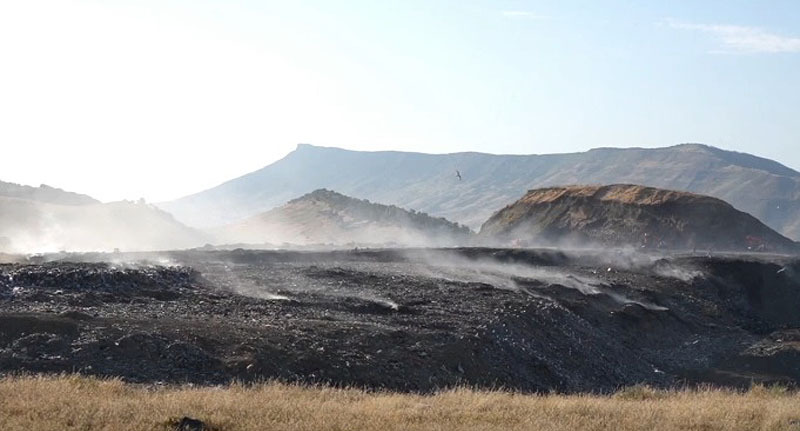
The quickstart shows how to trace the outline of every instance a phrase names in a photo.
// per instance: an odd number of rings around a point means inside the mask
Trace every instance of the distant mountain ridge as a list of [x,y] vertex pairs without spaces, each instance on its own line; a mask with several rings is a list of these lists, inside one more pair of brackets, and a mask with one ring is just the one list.
[[485,241],[495,241],[501,244],[520,241],[528,245],[589,245],[615,247],[627,246],[684,250],[705,249],[732,251],[772,251],[793,253],[799,250],[798,244],[774,231],[752,216],[737,210],[722,200],[697,194],[632,185],[621,184],[604,186],[566,186],[531,190],[519,200],[495,213],[482,227],[478,237]]
[[290,201],[279,207],[234,224],[210,230],[217,243],[273,244],[278,245],[286,243],[300,245],[329,244],[337,245],[348,244],[361,244],[368,245],[390,244],[410,246],[443,245],[464,244],[473,234],[468,228],[443,219],[389,205],[384,205],[350,197],[327,189],[319,189]]
[[0,197],[5,197],[32,200],[39,202],[66,205],[86,205],[100,203],[99,201],[87,195],[66,191],[43,184],[38,187],[23,185],[7,182],[0,181]]
[[633,184],[699,193],[723,199],[738,209],[752,214],[777,231],[792,238],[800,238],[800,173],[771,160],[697,144],[686,144],[656,149],[634,148],[624,149],[600,148],[581,153],[541,155],[496,155],[480,153],[428,154],[390,151],[361,152],[303,144],[284,158],[266,167],[202,192],[158,205],[191,226],[214,226],[241,220],[277,206],[299,195],[321,188],[333,189],[344,194],[418,210],[477,228],[497,210],[515,201],[531,189],[569,184]]

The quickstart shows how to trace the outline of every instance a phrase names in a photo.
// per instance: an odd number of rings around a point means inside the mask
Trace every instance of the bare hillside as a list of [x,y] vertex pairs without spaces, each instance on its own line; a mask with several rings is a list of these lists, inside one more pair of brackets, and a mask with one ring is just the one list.
[[427,245],[452,245],[465,242],[472,234],[469,229],[441,218],[435,218],[423,213],[353,198],[328,190],[320,189],[291,201],[280,207],[235,224],[211,231],[218,242],[239,243],[303,244],[389,244],[422,246]]
[[497,212],[481,227],[480,236],[485,240],[494,240],[502,242],[515,241],[527,244],[592,244],[612,246],[634,246],[648,248],[693,249],[697,248],[738,251],[752,250],[795,251],[798,245],[782,236],[751,216],[716,198],[683,192],[632,185],[611,185],[607,186],[572,186],[547,188],[532,190],[516,202]]
[[0,181],[0,197],[18,198],[40,202],[65,205],[81,205],[96,204],[100,202],[89,196],[82,194],[70,192],[43,184],[38,187],[23,185],[7,182]]

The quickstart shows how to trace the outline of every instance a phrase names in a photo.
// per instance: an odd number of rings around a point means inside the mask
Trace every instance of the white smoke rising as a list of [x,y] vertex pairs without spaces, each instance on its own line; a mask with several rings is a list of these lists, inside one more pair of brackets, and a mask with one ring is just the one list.
[[3,248],[0,252],[25,254],[32,253],[50,253],[62,251],[84,252],[121,250],[126,251],[146,251],[188,248],[202,245],[206,239],[203,234],[180,224],[169,215],[151,205],[126,201],[103,204],[69,205],[52,204],[13,198],[0,197],[0,244]]
[[295,301],[293,297],[276,291],[277,283],[270,283],[260,280],[256,277],[246,275],[242,272],[235,269],[236,266],[245,266],[228,261],[216,261],[209,264],[214,267],[201,271],[203,276],[216,287],[232,291],[241,295],[262,299],[277,301]]
[[699,270],[683,268],[669,264],[667,265],[657,265],[655,269],[656,274],[663,277],[676,279],[685,282],[690,282],[694,280],[705,276],[703,272]]
[[[576,290],[587,296],[606,295],[621,304],[635,304],[654,311],[664,311],[668,308],[635,300],[613,290],[612,286],[597,277],[584,274],[576,274],[557,267],[528,265],[519,263],[507,263],[488,258],[472,259],[457,255],[455,253],[438,250],[432,250],[424,253],[416,252],[407,256],[409,260],[421,260],[426,264],[419,269],[420,274],[430,277],[469,283],[479,282],[489,284],[496,288],[547,297],[546,288],[557,285]],[[521,288],[519,283],[524,281],[528,285],[541,285],[544,289]],[[632,261],[626,260],[630,266]]]

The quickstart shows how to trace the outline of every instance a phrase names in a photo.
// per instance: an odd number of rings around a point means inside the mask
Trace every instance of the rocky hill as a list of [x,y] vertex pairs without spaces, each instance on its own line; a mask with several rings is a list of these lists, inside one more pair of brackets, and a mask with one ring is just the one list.
[[199,232],[180,223],[167,213],[151,205],[126,201],[77,205],[66,205],[40,202],[32,200],[4,197],[0,197],[0,252],[11,252],[24,253],[65,250],[77,251],[112,250],[116,248],[123,250],[157,250],[195,247],[203,244],[206,237]]
[[716,198],[689,193],[632,185],[612,185],[608,186],[573,186],[533,189],[516,202],[497,212],[481,227],[480,236],[485,240],[495,240],[501,243],[516,242],[533,245],[540,244],[587,244],[607,246],[633,246],[649,248],[682,249],[708,249],[734,251],[754,250],[787,252],[798,250],[797,244],[774,231],[753,217]]
[[279,244],[286,243],[303,245],[316,244],[392,244],[421,246],[462,244],[473,234],[467,227],[458,225],[441,218],[435,218],[423,213],[353,198],[325,189],[320,189],[293,200],[280,207],[250,218],[242,222],[233,224],[211,231],[217,243],[262,243]]

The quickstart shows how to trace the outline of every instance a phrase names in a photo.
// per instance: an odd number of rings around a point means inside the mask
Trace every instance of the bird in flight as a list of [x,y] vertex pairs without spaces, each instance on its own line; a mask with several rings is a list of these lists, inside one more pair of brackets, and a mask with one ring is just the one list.
[[462,177],[459,170],[456,170],[456,175],[460,182],[462,179]]

